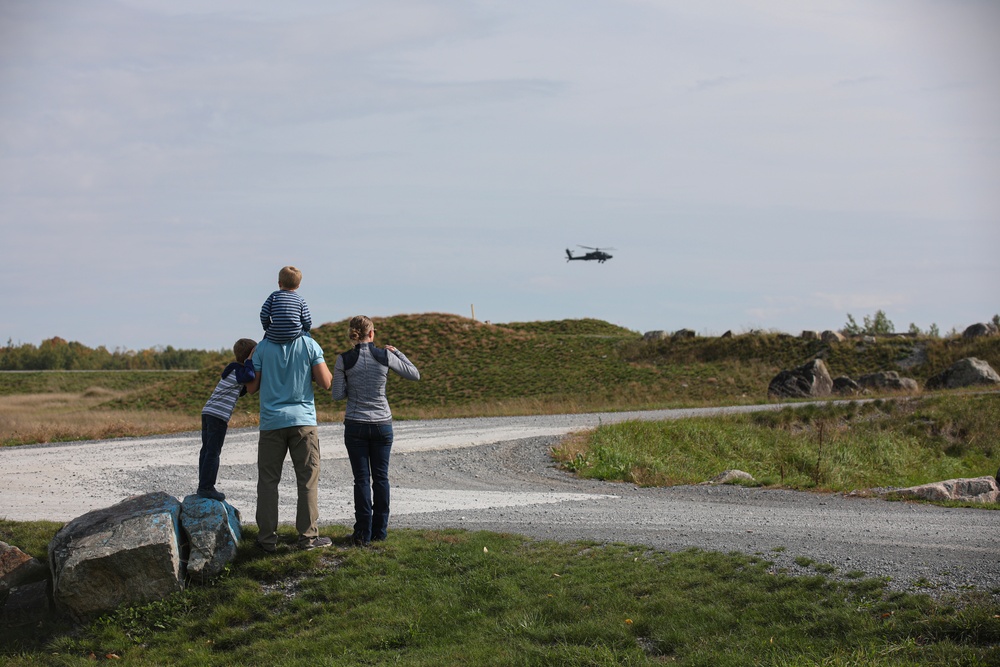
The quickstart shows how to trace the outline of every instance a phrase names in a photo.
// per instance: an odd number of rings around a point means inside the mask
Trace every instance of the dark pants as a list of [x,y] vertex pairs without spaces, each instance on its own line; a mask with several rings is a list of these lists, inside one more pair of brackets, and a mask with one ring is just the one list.
[[213,490],[216,482],[220,465],[220,457],[228,427],[228,422],[212,415],[202,414],[202,446],[199,457],[199,479],[198,490]]
[[345,443],[351,464],[354,480],[355,522],[353,538],[366,542],[386,539],[390,502],[390,491],[388,472],[393,433],[391,422],[381,423],[370,423],[345,421]]

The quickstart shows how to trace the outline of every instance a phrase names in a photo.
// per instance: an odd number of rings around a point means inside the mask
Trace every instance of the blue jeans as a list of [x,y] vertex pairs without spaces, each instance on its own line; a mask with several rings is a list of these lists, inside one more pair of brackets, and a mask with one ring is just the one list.
[[388,472],[393,433],[392,423],[372,423],[345,421],[345,442],[354,478],[355,523],[353,537],[364,542],[386,539],[390,502],[390,491]]
[[212,415],[202,414],[202,446],[199,457],[199,479],[198,490],[214,490],[220,465],[220,457],[228,427],[228,422]]

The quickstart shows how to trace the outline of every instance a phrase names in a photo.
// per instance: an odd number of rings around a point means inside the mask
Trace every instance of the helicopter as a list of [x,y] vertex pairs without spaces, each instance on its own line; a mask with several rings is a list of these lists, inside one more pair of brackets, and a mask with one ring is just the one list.
[[566,249],[567,261],[578,260],[588,261],[591,260],[596,260],[600,263],[603,263],[607,260],[614,257],[606,252],[608,250],[615,250],[615,248],[598,248],[580,245],[579,247],[584,248],[590,251],[581,256],[574,256],[571,250]]

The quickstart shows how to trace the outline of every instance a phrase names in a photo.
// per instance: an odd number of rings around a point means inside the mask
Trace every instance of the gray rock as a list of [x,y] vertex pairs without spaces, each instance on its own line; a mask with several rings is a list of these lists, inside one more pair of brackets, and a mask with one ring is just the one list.
[[897,490],[896,494],[906,497],[937,501],[945,501],[949,500],[988,503],[994,503],[1000,500],[1000,486],[994,477],[986,476],[977,478],[960,478],[926,484]]
[[756,481],[753,476],[746,472],[741,470],[731,469],[723,472],[703,484],[717,485],[720,484],[731,484],[740,481],[755,483]]
[[49,545],[49,558],[53,583],[53,597],[58,609],[79,620],[112,610],[122,604],[133,604],[160,599],[183,589],[183,570],[180,550],[179,529],[180,503],[173,497],[161,491],[130,498],[111,507],[92,511],[69,522],[57,533]]
[[827,330],[821,333],[821,340],[826,343],[835,343],[844,342],[847,338],[842,334],[832,330]]
[[859,386],[866,389],[902,391],[913,392],[920,390],[917,382],[911,378],[900,377],[897,371],[881,371],[876,373],[868,374],[861,376],[857,381]]
[[800,338],[806,340],[822,340],[819,332],[811,330],[803,330],[801,334],[800,333]]
[[722,334],[721,338],[726,339],[732,338],[733,334],[731,330],[727,330],[726,332]]
[[976,338],[978,337],[994,335],[996,332],[994,328],[991,324],[983,323],[978,323],[971,325],[964,330],[962,336],[965,338]]
[[657,341],[665,339],[669,337],[669,335],[666,331],[660,330],[653,330],[643,333],[643,340],[648,341]]
[[688,329],[681,329],[674,332],[671,337],[673,339],[682,339],[693,338],[697,335],[695,331]]
[[795,369],[782,371],[771,380],[768,389],[768,395],[777,398],[800,398],[829,396],[833,388],[833,381],[825,364],[821,359],[816,359]]
[[48,570],[45,564],[16,547],[0,541],[0,598],[11,589],[18,586],[47,579]]
[[187,574],[198,579],[207,579],[217,576],[224,570],[225,566],[235,558],[238,543],[241,538],[240,515],[238,511],[226,502],[202,498],[196,495],[190,495],[184,498],[181,507],[181,526],[188,539],[190,549],[187,564]]
[[859,384],[849,377],[845,376],[840,376],[833,379],[833,392],[842,395],[858,395],[863,391]]
[[928,379],[926,385],[927,389],[948,389],[979,385],[985,385],[1000,384],[1000,375],[985,361],[972,357],[959,360],[944,371]]

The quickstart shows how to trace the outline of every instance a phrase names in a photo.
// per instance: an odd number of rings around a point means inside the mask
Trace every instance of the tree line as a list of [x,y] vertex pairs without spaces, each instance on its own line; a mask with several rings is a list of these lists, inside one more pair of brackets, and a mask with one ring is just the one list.
[[40,345],[25,343],[15,345],[9,338],[5,347],[0,348],[0,370],[197,370],[211,364],[224,363],[232,353],[226,350],[211,351],[190,349],[176,349],[171,346],[150,348],[137,351],[118,348],[112,351],[103,346],[92,348],[78,342],[65,340],[59,337],[42,340]]
[[[878,335],[891,334],[895,332],[895,327],[884,311],[880,309],[872,316],[867,315],[863,316],[863,324],[858,324],[853,316],[848,312],[847,317],[847,323],[843,326],[842,332],[849,335]],[[916,324],[910,323],[908,333],[915,336],[926,336],[934,338],[941,338],[941,333],[936,323],[932,323],[926,331],[921,330]],[[995,314],[990,321],[995,327],[1000,328],[1000,314]],[[954,328],[947,336],[953,337],[959,334]]]

